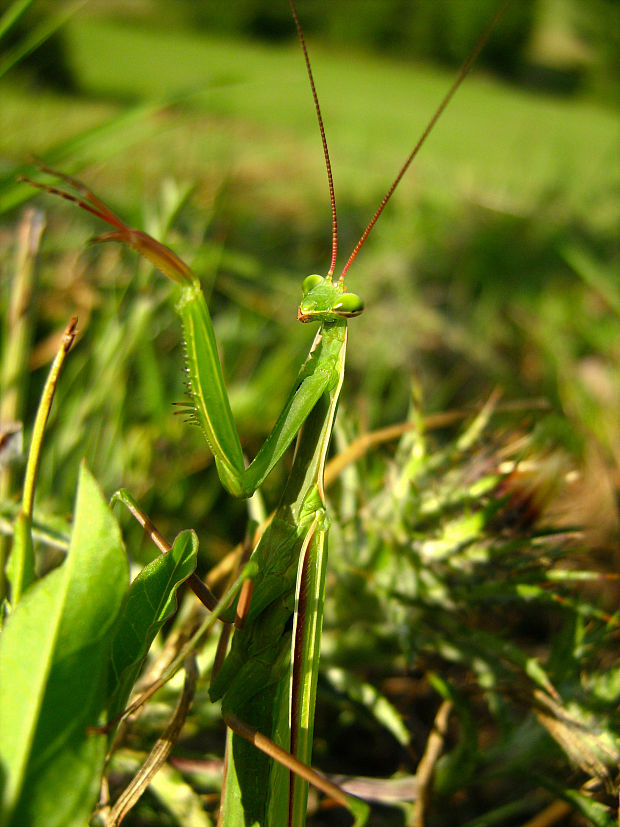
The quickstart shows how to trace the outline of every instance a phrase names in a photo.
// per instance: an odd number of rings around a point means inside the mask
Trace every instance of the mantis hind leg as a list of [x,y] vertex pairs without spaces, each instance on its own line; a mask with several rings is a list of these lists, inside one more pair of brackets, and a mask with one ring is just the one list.
[[[117,501],[122,503],[136,519],[163,555],[172,549],[167,540],[160,534],[151,520],[140,508],[130,493],[125,489],[120,489],[111,497],[111,504]],[[218,604],[218,600],[205,583],[194,573],[188,579],[188,584],[197,597],[209,611],[214,611]]]
[[281,640],[279,654],[273,665],[274,680],[257,693],[223,702],[222,715],[229,729],[224,790],[219,825],[288,825],[298,827],[305,824],[308,783],[354,814],[355,825],[364,825],[369,810],[365,803],[348,795],[310,767],[320,639],[322,626],[327,554],[327,520],[323,509],[319,509],[314,515],[300,551],[295,592],[295,609],[292,620]]
[[[255,728],[245,723],[234,714],[222,712],[225,722],[235,735],[239,736],[299,778],[314,786],[332,800],[349,810],[355,819],[353,827],[362,827],[367,821],[369,809],[365,802],[348,795],[336,785],[288,752],[261,733]],[[289,826],[300,822],[293,822],[294,814],[289,814]],[[224,821],[217,822],[224,827]],[[273,822],[265,820],[265,825]]]
[[[241,593],[239,600],[247,608],[251,597],[253,580],[256,576],[256,567],[248,563],[251,551],[251,535],[256,526],[254,522],[250,521],[240,561],[235,568],[236,577],[223,598],[218,599],[204,582],[194,573],[188,578],[187,583],[200,601],[211,613],[215,613],[225,624],[229,623],[228,618],[224,619],[222,616],[234,597]],[[111,497],[110,506],[119,501],[125,506],[143,528],[163,555],[171,550],[171,544],[162,536],[146,513],[142,510],[133,497],[126,489],[120,489]],[[245,620],[245,615],[237,607],[234,619],[235,627],[240,628]]]

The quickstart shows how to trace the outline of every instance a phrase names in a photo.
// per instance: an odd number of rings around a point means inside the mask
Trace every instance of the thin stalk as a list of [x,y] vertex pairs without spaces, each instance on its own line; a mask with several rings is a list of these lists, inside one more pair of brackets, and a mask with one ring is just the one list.
[[17,604],[23,592],[34,579],[34,554],[31,530],[34,495],[44,433],[59,376],[65,359],[76,337],[77,318],[73,317],[64,331],[59,349],[53,362],[45,384],[35,420],[24,480],[22,502],[22,507],[16,521],[12,553],[10,563],[13,606]]
[[[20,422],[23,417],[29,351],[33,325],[32,296],[35,274],[35,262],[45,225],[44,216],[40,210],[29,208],[24,211],[17,229],[17,245],[11,291],[6,318],[6,338],[3,344],[3,356],[0,368],[0,426],[7,427]],[[0,500],[6,500],[12,495],[14,486],[14,471],[8,462],[0,471]],[[6,596],[6,586],[4,572],[9,545],[7,537],[0,537],[0,601]]]

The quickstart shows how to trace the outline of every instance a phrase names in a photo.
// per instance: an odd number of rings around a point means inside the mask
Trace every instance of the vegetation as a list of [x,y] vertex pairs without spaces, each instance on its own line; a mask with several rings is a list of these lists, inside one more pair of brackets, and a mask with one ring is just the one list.
[[[313,764],[328,772],[353,774],[351,791],[375,799],[371,824],[521,824],[542,810],[550,823],[612,825],[618,756],[615,558],[620,432],[618,245],[617,113],[588,98],[557,98],[508,86],[486,75],[473,75],[451,105],[347,278],[368,307],[351,325],[348,366],[333,453],[355,461],[330,473],[331,537],[324,639]],[[11,72],[1,81],[2,111],[0,207],[4,212],[2,262],[2,423],[23,421],[28,445],[34,414],[62,328],[77,314],[79,338],[64,365],[43,443],[33,518],[39,575],[56,567],[76,533],[103,504],[86,471],[78,472],[81,457],[107,495],[125,485],[168,539],[191,527],[199,536],[198,571],[221,589],[229,553],[244,537],[248,510],[224,496],[201,434],[172,415],[171,402],[184,400],[180,333],[167,286],[133,255],[107,245],[81,252],[86,238],[98,230],[89,218],[42,200],[49,226],[14,209],[33,194],[15,179],[30,152],[80,175],[126,219],[168,243],[199,273],[212,313],[243,448],[252,457],[270,429],[308,347],[308,331],[293,321],[301,277],[328,266],[329,216],[319,142],[299,49],[292,43],[263,44],[236,36],[165,27],[156,19],[121,24],[98,3],[74,16],[62,30],[74,91],[50,92]],[[347,254],[449,82],[450,72],[362,51],[343,52],[311,44],[336,178],[342,253]],[[201,676],[190,714],[170,759],[125,823],[206,825],[215,808],[223,728]],[[180,693],[177,678],[147,705],[110,769],[113,801],[164,728]],[[144,637],[155,641],[147,666],[151,674],[175,640],[196,622],[196,599],[183,591],[178,613],[167,603]],[[23,473],[18,461],[3,468],[0,526],[8,538],[12,533]],[[157,556],[141,529],[118,511],[131,564],[136,571]],[[277,467],[262,489],[266,511],[276,505],[285,471]],[[97,611],[113,610],[112,586],[121,564],[111,547],[110,592],[103,593]],[[196,549],[183,533],[175,557],[182,571]],[[102,575],[80,561],[88,593],[97,592]],[[323,807],[313,814],[313,824],[342,823],[344,817]],[[214,644],[209,643],[197,659],[202,676],[209,674]],[[2,433],[3,457],[17,451],[13,430]],[[400,422],[392,442],[368,435]],[[82,721],[78,696],[65,712]],[[23,317],[11,310],[18,296],[29,308]],[[66,767],[66,785],[75,781],[75,767]],[[100,751],[104,738],[85,742]],[[79,474],[81,500],[73,504]]]

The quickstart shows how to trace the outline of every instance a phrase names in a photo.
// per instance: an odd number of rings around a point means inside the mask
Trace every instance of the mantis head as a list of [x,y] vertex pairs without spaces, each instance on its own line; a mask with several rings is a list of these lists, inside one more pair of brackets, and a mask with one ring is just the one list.
[[305,323],[315,321],[326,322],[350,318],[357,316],[364,310],[363,300],[357,294],[345,292],[343,281],[333,282],[329,275],[325,277],[314,274],[306,277],[302,284],[303,295],[298,310],[298,320]]

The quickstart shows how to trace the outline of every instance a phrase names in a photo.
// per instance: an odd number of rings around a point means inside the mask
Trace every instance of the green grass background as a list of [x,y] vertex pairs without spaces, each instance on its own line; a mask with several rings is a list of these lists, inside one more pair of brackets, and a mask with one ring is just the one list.
[[[584,407],[606,389],[582,387],[580,362],[592,356],[603,375],[599,382],[619,388],[610,362],[616,357],[615,313],[567,261],[570,250],[585,259],[613,293],[611,274],[618,257],[618,113],[590,99],[559,97],[515,87],[486,74],[473,72],[446,111],[351,270],[347,282],[366,299],[367,311],[351,325],[350,368],[344,401],[365,429],[401,419],[407,411],[411,378],[421,379],[429,409],[478,404],[498,384],[510,398],[546,397],[563,420],[568,413],[574,427],[556,426],[575,447],[590,430],[606,454],[616,454],[616,416],[602,431]],[[320,142],[302,58],[295,41],[273,46],[165,25],[154,15],[129,20],[96,3],[82,7],[63,29],[68,60],[77,82],[73,92],[49,92],[10,75],[3,81],[0,156],[7,176],[32,154],[49,159],[51,148],[94,128],[94,138],[78,141],[63,157],[63,169],[75,170],[133,225],[148,227],[165,203],[161,183],[170,179],[193,188],[170,239],[199,272],[211,297],[236,411],[249,454],[268,431],[307,348],[309,332],[294,321],[300,280],[309,272],[325,272],[330,257],[330,215]],[[344,260],[453,78],[453,72],[345,48],[309,43],[333,161],[340,226],[340,263]],[[106,352],[107,328],[87,330],[91,319],[123,324],[127,277],[114,287],[116,251],[104,250],[89,274],[73,258],[87,237],[100,228],[87,217],[38,196],[49,216],[37,338],[77,311],[88,353]],[[169,401],[183,396],[175,323],[164,311],[164,320],[147,320],[142,338],[166,329],[165,347],[174,349],[169,367],[157,374],[158,356],[136,338],[136,359],[126,352],[126,371],[138,373],[138,409],[126,417],[159,410],[153,427],[179,438],[178,425],[171,426]],[[101,404],[93,402],[79,420],[85,436],[77,441],[107,485],[116,485],[138,461],[137,479],[149,472],[123,443],[100,453],[88,435]],[[161,106],[104,137],[96,126],[145,102]],[[78,298],[85,279],[88,289],[85,311]],[[24,184],[16,198],[33,196]],[[133,403],[117,397],[120,410]],[[154,294],[166,289],[155,279]]]
[[[403,419],[409,405],[411,379],[421,382],[428,410],[478,404],[498,385],[509,399],[546,398],[553,408],[551,436],[582,452],[591,440],[615,473],[619,424],[612,401],[619,393],[615,267],[618,261],[618,112],[588,98],[555,96],[514,86],[478,71],[464,83],[410,170],[349,274],[347,283],[366,299],[367,311],[351,325],[349,370],[343,401],[363,430]],[[76,79],[75,90],[50,92],[11,73],[3,81],[0,156],[10,197],[3,206],[34,196],[25,184],[16,189],[14,173],[32,155],[58,159],[64,170],[79,171],[92,188],[132,223],[163,234],[167,186],[191,187],[187,202],[171,220],[170,242],[199,272],[211,299],[234,406],[248,453],[252,453],[269,430],[307,348],[310,332],[294,321],[300,281],[309,272],[325,272],[330,257],[330,215],[320,142],[303,63],[296,41],[272,45],[185,29],[177,16],[159,19],[156,5],[137,14],[96,3],[83,6],[63,28],[67,59]],[[82,356],[74,359],[77,386],[85,395],[75,412],[74,435],[48,462],[48,479],[68,478],[63,497],[69,499],[75,475],[65,463],[84,452],[106,487],[127,480],[149,491],[158,444],[170,450],[168,493],[187,472],[183,439],[208,463],[207,448],[170,416],[170,400],[184,398],[176,322],[164,305],[166,286],[142,270],[139,280],[118,270],[120,251],[107,249],[75,259],[86,238],[102,228],[68,206],[37,196],[48,215],[35,326],[35,367],[48,359],[47,336],[75,311],[80,317]],[[340,263],[344,260],[453,78],[453,72],[348,48],[309,43],[332,156],[340,227]],[[130,297],[152,291],[151,305],[121,355],[112,349],[128,323]],[[127,400],[112,377],[119,360],[136,393]],[[98,126],[126,111],[128,122],[107,133]],[[105,437],[97,419],[107,405]],[[145,101],[155,108],[139,114]]]
[[[18,204],[34,198],[49,222],[36,267],[37,283],[30,306],[29,376],[19,414],[29,429],[59,331],[75,312],[81,334],[64,371],[47,433],[38,492],[37,515],[65,515],[71,511],[79,460],[84,455],[107,494],[125,484],[170,539],[182,528],[195,527],[200,535],[201,572],[213,566],[244,533],[246,507],[224,498],[202,435],[173,414],[172,402],[185,398],[179,323],[170,305],[168,285],[132,254],[110,245],[84,249],[87,238],[104,229],[94,218],[14,181],[32,153],[78,175],[129,222],[165,239],[200,274],[210,305],[244,449],[252,456],[268,433],[309,346],[313,332],[295,321],[301,281],[310,272],[325,272],[330,258],[330,214],[320,142],[300,49],[294,41],[274,45],[192,31],[174,14],[124,14],[114,4],[90,3],[77,12],[63,30],[76,88],[51,92],[12,72],[0,82],[0,192],[3,274],[0,299],[6,311],[12,277]],[[347,276],[348,284],[366,300],[366,311],[350,325],[348,369],[338,418],[349,435],[405,419],[414,389],[425,412],[478,408],[495,387],[518,411],[498,421],[490,449],[519,437],[535,452],[565,451],[581,476],[562,519],[589,528],[588,565],[613,572],[618,525],[615,501],[620,478],[619,195],[618,112],[588,96],[563,97],[510,85],[485,72],[473,72],[447,110]],[[453,71],[310,40],[310,50],[333,162],[340,227],[340,263],[344,261],[453,78]],[[137,526],[125,522],[130,556],[144,561],[155,553]],[[276,502],[284,472],[278,468],[264,487],[267,507]],[[613,612],[615,590],[596,595]],[[367,531],[382,540],[380,514]],[[346,549],[353,558],[367,539],[359,538]],[[432,454],[424,487],[432,492]],[[383,466],[371,481],[382,492]],[[383,612],[378,610],[375,633],[380,641]],[[106,129],[100,126],[125,113],[126,119]]]

